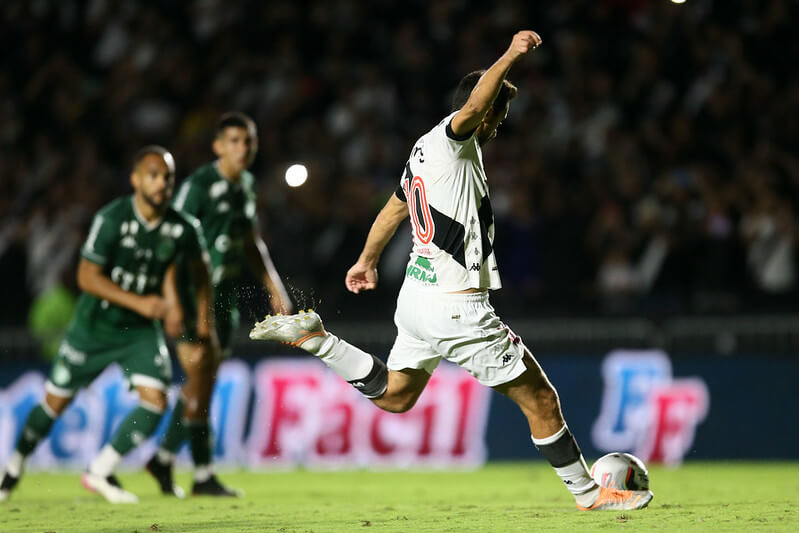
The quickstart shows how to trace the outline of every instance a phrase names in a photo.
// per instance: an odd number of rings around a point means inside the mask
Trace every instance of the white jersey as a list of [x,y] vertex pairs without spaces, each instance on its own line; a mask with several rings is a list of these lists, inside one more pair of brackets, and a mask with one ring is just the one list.
[[458,138],[451,129],[450,122],[457,112],[453,112],[415,143],[396,194],[408,204],[413,236],[413,248],[406,271],[405,282],[430,291],[451,292],[472,288],[499,289],[501,284],[493,248],[494,222],[480,145],[474,133],[465,138]]

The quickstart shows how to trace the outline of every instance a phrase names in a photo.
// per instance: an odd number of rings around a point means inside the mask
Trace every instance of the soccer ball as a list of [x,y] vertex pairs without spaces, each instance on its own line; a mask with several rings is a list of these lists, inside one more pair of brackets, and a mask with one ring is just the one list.
[[597,460],[591,468],[591,476],[600,486],[624,490],[649,490],[649,478],[647,468],[641,460],[631,454],[614,452],[606,455]]

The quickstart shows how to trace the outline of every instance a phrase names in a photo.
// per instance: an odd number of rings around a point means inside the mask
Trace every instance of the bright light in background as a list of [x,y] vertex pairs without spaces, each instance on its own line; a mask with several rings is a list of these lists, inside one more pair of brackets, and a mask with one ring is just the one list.
[[673,2],[671,3],[680,4],[685,3],[686,0],[670,0]]
[[301,164],[294,164],[287,168],[285,175],[285,182],[291,187],[299,187],[307,181],[308,173],[307,168]]

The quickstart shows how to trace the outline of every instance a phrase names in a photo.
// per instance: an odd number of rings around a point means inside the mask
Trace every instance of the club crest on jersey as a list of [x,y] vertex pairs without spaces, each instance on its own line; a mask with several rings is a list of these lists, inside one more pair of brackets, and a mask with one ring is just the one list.
[[413,278],[423,283],[433,285],[438,283],[437,275],[428,259],[420,256],[416,259],[415,263],[408,265],[406,272],[406,277]]
[[592,435],[595,446],[603,451],[630,451],[645,461],[662,462],[668,464],[679,464],[692,445],[696,428],[706,417],[709,405],[709,395],[707,386],[701,378],[673,378],[670,359],[666,353],[658,350],[636,351],[618,350],[610,353],[602,363],[602,373],[604,388],[600,413],[593,427]]
[[229,186],[227,181],[223,179],[212,184],[210,188],[209,194],[212,199],[215,199],[224,194],[228,191]]

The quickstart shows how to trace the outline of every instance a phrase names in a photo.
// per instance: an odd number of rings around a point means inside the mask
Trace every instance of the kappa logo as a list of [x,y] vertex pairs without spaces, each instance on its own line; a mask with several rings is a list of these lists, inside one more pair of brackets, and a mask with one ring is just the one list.
[[478,263],[472,263],[469,269],[471,271],[480,271],[481,269],[481,265]]
[[502,357],[502,361],[503,365],[508,363],[512,360],[513,356],[512,354],[506,354]]
[[592,435],[594,443],[598,449],[606,451],[631,451],[645,461],[658,461],[670,464],[678,464],[692,445],[696,428],[706,417],[709,405],[709,394],[706,384],[699,378],[673,378],[671,363],[666,353],[657,350],[643,351],[630,351],[619,350],[610,353],[603,362],[602,369],[604,388],[601,411],[593,427]]

